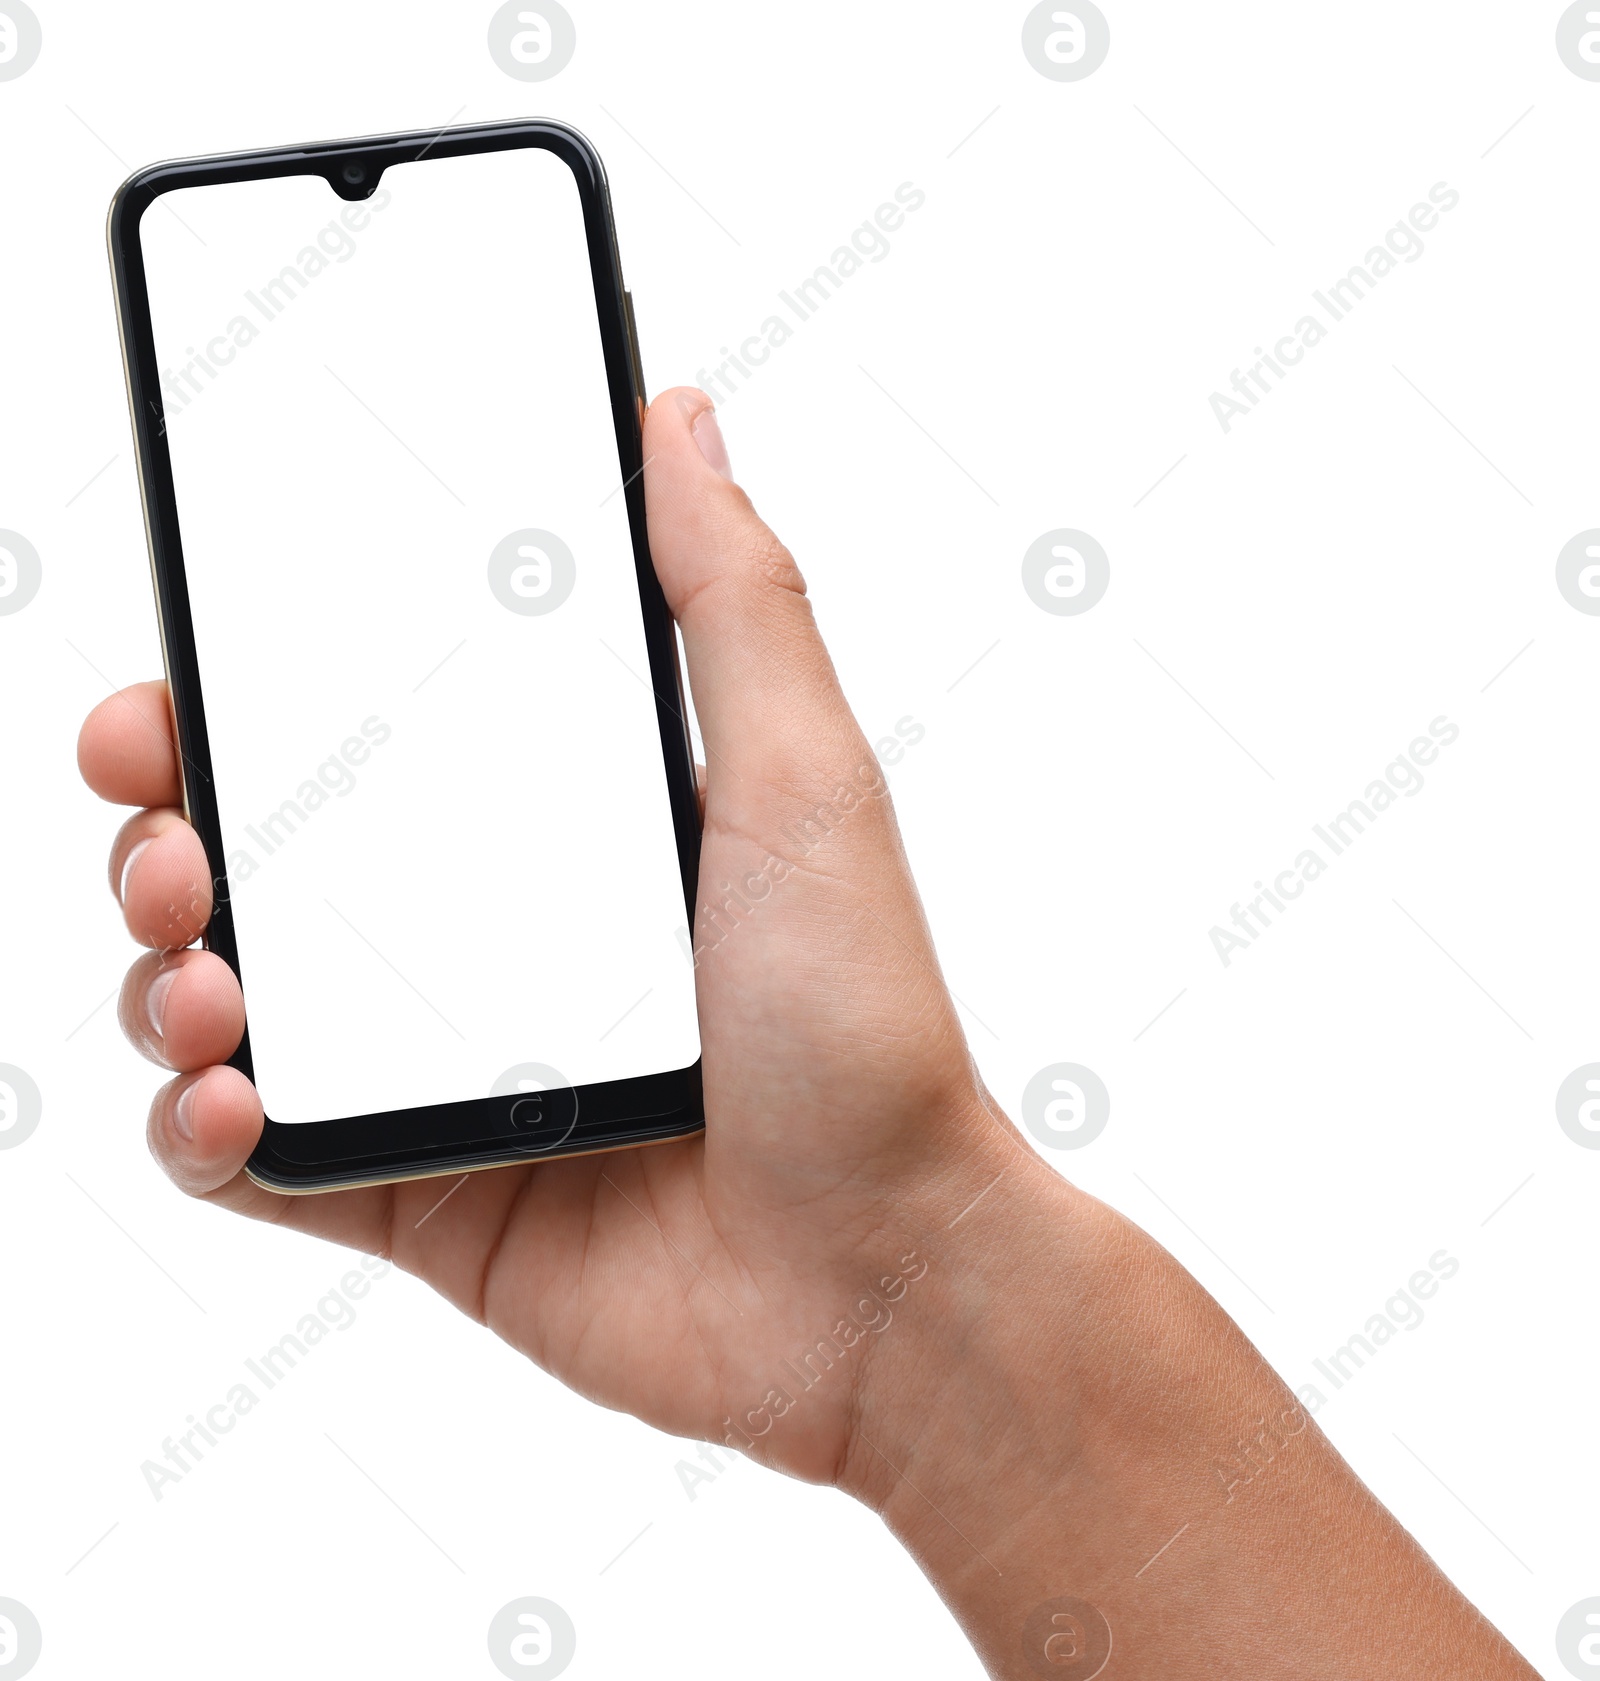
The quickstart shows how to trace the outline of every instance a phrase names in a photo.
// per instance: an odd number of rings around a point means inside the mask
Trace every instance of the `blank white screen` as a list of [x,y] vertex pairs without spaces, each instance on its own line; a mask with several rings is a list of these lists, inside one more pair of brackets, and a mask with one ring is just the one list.
[[[394,166],[371,202],[350,205],[312,175],[183,190],[146,210],[140,228],[257,1083],[272,1120],[307,1122],[483,1096],[510,1067],[539,1062],[577,1085],[685,1067],[699,1056],[692,973],[679,938],[684,908],[578,190],[568,166],[548,151],[526,149]],[[571,593],[551,611],[513,612],[490,588],[490,555],[512,532],[554,532],[573,557]],[[514,557],[503,587],[519,605],[545,605],[560,592],[561,565],[536,541]]]

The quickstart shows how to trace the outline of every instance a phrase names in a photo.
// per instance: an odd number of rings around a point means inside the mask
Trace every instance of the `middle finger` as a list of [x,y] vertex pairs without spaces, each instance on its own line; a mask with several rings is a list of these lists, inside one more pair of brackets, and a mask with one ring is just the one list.
[[243,1000],[237,977],[221,957],[208,951],[150,952],[132,965],[123,983],[118,1012],[124,1033],[142,1054],[158,1065],[181,1072],[188,1072],[225,1062],[238,1047],[244,1028]]
[[158,809],[141,811],[126,822],[113,844],[111,860],[111,882],[130,932],[138,942],[162,951],[190,946],[203,935],[212,911],[212,886],[203,847],[196,833],[178,810]]

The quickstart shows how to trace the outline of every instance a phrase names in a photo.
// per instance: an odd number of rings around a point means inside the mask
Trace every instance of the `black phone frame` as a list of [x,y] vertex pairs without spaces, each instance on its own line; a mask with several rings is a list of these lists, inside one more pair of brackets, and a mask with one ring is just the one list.
[[[238,956],[139,231],[141,218],[161,194],[179,189],[303,174],[321,176],[346,201],[369,198],[390,165],[519,148],[550,150],[571,168],[580,194],[683,888],[687,926],[692,929],[700,843],[700,819],[673,624],[649,554],[642,483],[644,386],[631,303],[624,284],[604,168],[591,142],[569,126],[544,119],[368,137],[164,162],[138,170],[119,189],[109,210],[108,241],[150,557],[187,814],[203,842],[213,883],[213,911],[201,943],[224,959],[245,984]],[[270,1190],[304,1193],[584,1154],[688,1136],[704,1127],[699,1060],[687,1068],[542,1094],[495,1096],[318,1122],[285,1124],[268,1119],[246,1171]],[[230,1064],[253,1079],[248,1026]],[[358,183],[345,178],[350,165],[363,172]]]

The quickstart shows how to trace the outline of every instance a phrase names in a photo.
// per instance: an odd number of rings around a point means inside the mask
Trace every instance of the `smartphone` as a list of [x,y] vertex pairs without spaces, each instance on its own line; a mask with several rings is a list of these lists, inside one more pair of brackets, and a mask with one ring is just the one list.
[[700,828],[673,626],[651,563],[643,517],[642,372],[601,159],[570,127],[529,121],[198,158],[138,170],[113,199],[108,236],[151,562],[188,817],[205,845],[214,907],[203,941],[240,975],[249,1027],[232,1063],[256,1083],[268,1119],[247,1171],[259,1184],[291,1194],[456,1172],[669,1140],[701,1128],[700,1049],[689,941]]

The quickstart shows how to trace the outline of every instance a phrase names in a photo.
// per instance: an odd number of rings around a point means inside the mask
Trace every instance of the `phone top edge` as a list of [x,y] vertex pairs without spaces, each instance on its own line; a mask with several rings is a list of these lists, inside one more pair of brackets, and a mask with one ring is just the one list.
[[547,135],[568,142],[584,159],[602,193],[607,187],[605,170],[597,148],[587,135],[566,121],[548,118],[520,118],[494,122],[449,125],[437,130],[421,129],[312,142],[189,155],[157,161],[136,168],[115,190],[108,211],[108,238],[115,239],[134,193],[143,188],[150,199],[137,207],[140,213],[160,194],[176,189],[198,171],[211,172],[222,168],[294,163],[298,160],[336,158],[351,153],[404,152],[423,142],[427,148],[498,135]]

